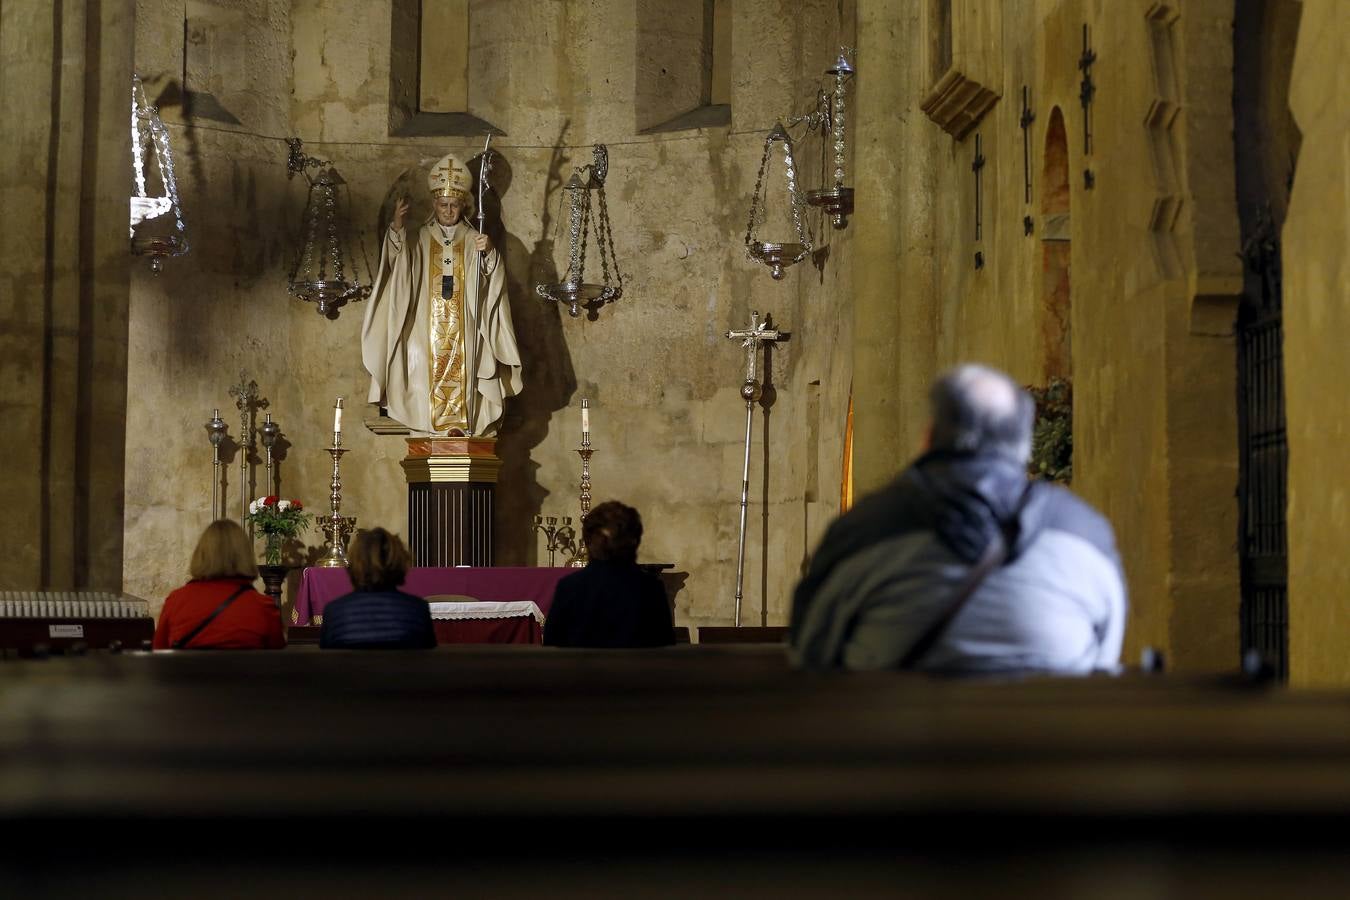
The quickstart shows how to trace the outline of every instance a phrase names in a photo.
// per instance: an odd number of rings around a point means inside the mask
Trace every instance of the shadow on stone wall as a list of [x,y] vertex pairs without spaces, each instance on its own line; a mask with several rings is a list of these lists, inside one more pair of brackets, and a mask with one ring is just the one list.
[[[545,185],[540,235],[532,250],[501,219],[501,200],[511,184],[511,164],[501,153],[494,153],[484,196],[485,230],[504,258],[510,309],[523,365],[521,394],[507,401],[497,451],[503,462],[496,491],[496,560],[498,565],[536,565],[539,555],[532,517],[539,513],[549,492],[538,483],[538,463],[532,460],[532,450],[546,438],[552,413],[567,406],[577,386],[571,359],[562,331],[559,308],[536,297],[533,285],[560,280],[553,257],[551,201],[563,182],[564,151],[562,142],[567,126],[565,122],[550,158]],[[469,170],[478,175],[482,154],[469,161]]]

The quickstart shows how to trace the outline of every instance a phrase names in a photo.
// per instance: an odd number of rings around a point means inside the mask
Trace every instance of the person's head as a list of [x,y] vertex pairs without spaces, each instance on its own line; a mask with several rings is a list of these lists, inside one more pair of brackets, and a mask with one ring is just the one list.
[[472,192],[472,178],[466,166],[453,155],[446,154],[430,170],[428,176],[428,188],[433,198],[434,216],[438,223],[447,227],[452,226],[471,213],[473,207]]
[[258,572],[250,542],[242,527],[232,520],[218,520],[207,526],[198,541],[190,560],[189,575],[192,580],[203,580],[232,577],[257,578]]
[[393,590],[403,583],[408,570],[412,567],[411,555],[398,536],[378,527],[367,531],[360,531],[353,540],[348,552],[350,578],[357,591],[384,591]]
[[453,226],[463,219],[471,205],[465,196],[458,194],[435,196],[434,203],[434,214],[438,223],[447,227]]
[[1035,408],[1033,399],[1005,374],[995,369],[977,364],[965,364],[943,373],[930,391],[932,421],[929,443],[931,449],[973,453],[994,453],[1024,465],[1030,457]]
[[598,561],[635,562],[643,531],[641,519],[637,510],[618,501],[607,501],[596,506],[587,514],[582,523],[582,533],[583,541],[590,559]]

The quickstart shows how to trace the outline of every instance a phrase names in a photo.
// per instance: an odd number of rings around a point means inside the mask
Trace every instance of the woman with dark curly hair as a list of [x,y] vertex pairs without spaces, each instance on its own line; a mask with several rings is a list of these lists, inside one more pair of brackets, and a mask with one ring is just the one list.
[[673,644],[673,620],[661,580],[637,567],[636,555],[644,531],[638,510],[616,501],[609,501],[594,507],[582,522],[582,536],[590,561],[586,568],[559,581],[544,629],[544,643],[555,647],[630,648],[664,646]]
[[397,535],[379,527],[356,534],[349,552],[349,572],[355,590],[331,602],[325,608],[319,647],[330,649],[419,649],[436,647],[436,641],[428,604],[424,599],[398,590],[412,564],[411,555]]

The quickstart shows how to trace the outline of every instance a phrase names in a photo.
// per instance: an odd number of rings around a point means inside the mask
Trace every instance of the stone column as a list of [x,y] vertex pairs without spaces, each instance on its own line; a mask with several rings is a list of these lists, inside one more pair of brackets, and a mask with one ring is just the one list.
[[933,365],[931,203],[925,190],[932,178],[927,151],[932,139],[924,131],[932,125],[918,108],[927,86],[921,83],[921,5],[908,0],[858,0],[858,78],[855,168],[857,173],[856,210],[852,226],[853,280],[855,288],[853,337],[854,463],[855,494],[860,496],[886,483],[917,450],[926,418],[922,399]]
[[409,545],[417,567],[494,566],[493,534],[495,522],[494,492],[502,462],[495,452],[496,438],[407,438],[408,455],[402,462],[408,485]]
[[14,538],[0,562],[0,587],[121,589],[129,256],[130,114],[134,4],[127,0],[20,0],[0,6],[0,54],[6,72],[0,82],[0,116],[7,137],[0,145],[0,343],[0,410],[6,475],[0,482],[0,504],[14,516]]

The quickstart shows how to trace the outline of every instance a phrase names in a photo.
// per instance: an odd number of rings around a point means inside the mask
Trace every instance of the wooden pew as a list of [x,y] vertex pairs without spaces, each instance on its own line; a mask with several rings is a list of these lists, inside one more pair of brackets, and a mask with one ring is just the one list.
[[[830,895],[857,895],[865,887],[945,885],[950,896],[1017,892],[1031,866],[1064,877],[1065,897],[1082,893],[1085,877],[1152,896],[1160,883],[1214,892],[1213,869],[1287,873],[1296,865],[1334,878],[1350,874],[1339,840],[1350,820],[1350,695],[1253,686],[1240,680],[1151,677],[953,681],[908,674],[793,673],[779,645],[722,644],[643,651],[577,651],[478,645],[443,653],[381,652],[159,654],[0,661],[5,790],[0,792],[0,828],[23,836],[34,867],[50,849],[44,884],[111,889],[120,873],[152,873],[157,889],[186,888],[206,867],[218,877],[279,878],[342,895],[376,866],[410,866],[418,894],[446,884],[476,884],[483,895],[536,896],[542,884],[621,885],[605,867],[626,861],[673,892],[717,885],[786,896],[812,885]],[[271,840],[239,840],[224,855],[202,830],[218,822]],[[80,846],[82,866],[57,865]]]

